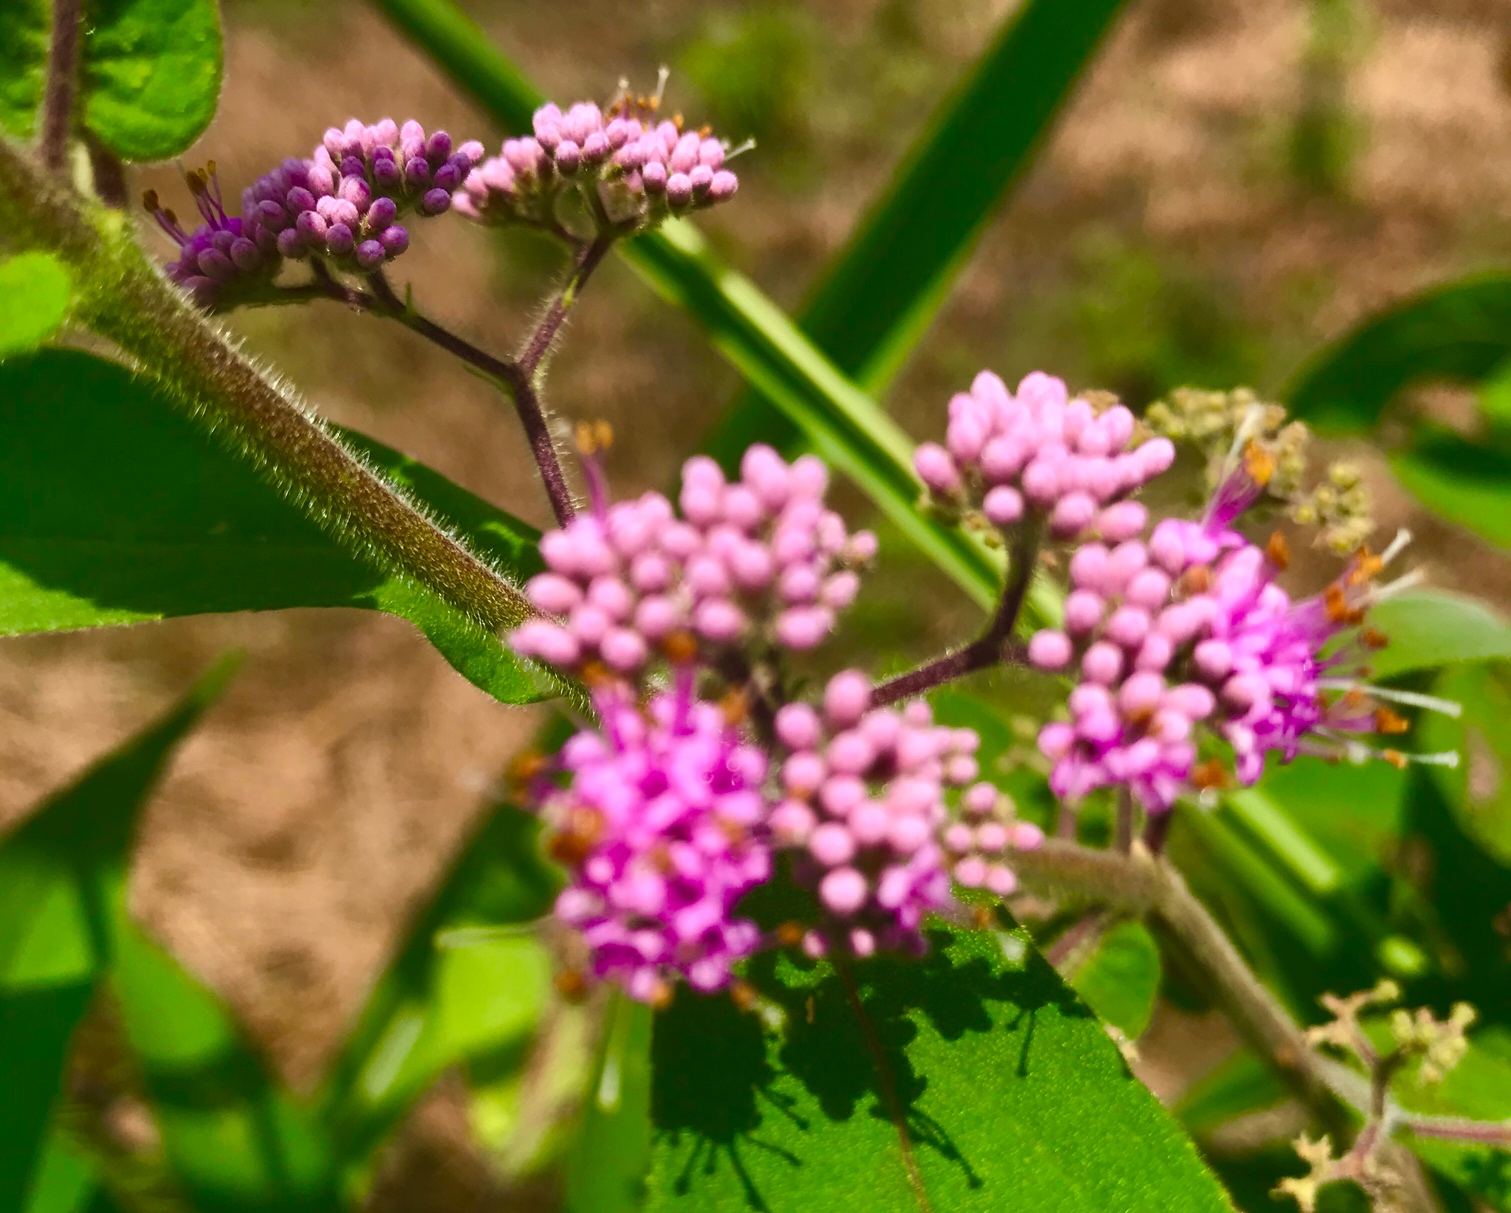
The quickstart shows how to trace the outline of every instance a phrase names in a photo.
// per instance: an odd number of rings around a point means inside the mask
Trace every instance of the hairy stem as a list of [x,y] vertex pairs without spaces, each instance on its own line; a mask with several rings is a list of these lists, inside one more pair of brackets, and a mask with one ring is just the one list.
[[79,39],[82,15],[82,0],[52,0],[52,21],[40,137],[40,152],[44,166],[52,173],[61,174],[66,171],[68,144],[74,111],[79,59]]
[[607,232],[582,248],[566,281],[551,301],[536,327],[526,342],[517,360],[517,366],[522,374],[533,381],[559,335],[566,318],[582,288],[613,245],[615,236]]
[[95,194],[104,205],[119,210],[127,209],[129,201],[127,179],[122,161],[91,132],[85,131],[83,136],[90,158]]
[[535,612],[514,585],[430,520],[340,442],[323,425],[244,356],[218,327],[196,310],[142,254],[125,215],[79,198],[16,145],[0,140],[0,220],[17,242],[54,249],[68,263],[77,283],[75,314],[81,322],[115,343],[192,421],[259,467],[296,504],[375,563],[412,579],[493,632],[514,626]]
[[1032,580],[1036,558],[1042,534],[1042,523],[1029,521],[1017,532],[1011,549],[1008,575],[998,607],[983,634],[970,643],[879,684],[873,692],[872,704],[885,705],[921,694],[971,673],[1000,663],[1008,658],[1012,647],[1012,635]]

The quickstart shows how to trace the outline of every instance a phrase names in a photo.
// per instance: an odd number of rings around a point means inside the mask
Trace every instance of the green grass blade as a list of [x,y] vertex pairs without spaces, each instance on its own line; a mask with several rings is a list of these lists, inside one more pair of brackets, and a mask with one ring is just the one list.
[[222,690],[237,662],[221,662],[157,723],[111,753],[67,789],[54,795],[0,847],[0,1073],[6,1077],[0,1106],[0,1209],[20,1209],[35,1177],[50,1112],[57,1095],[70,1040],[115,952],[109,923],[124,911],[127,855],[138,817],[170,754]]
[[[803,332],[863,389],[878,394],[891,381],[939,311],[986,224],[1019,179],[1124,4],[1124,0],[1033,0],[1017,8],[987,49],[942,102],[900,166],[890,189],[874,204],[819,283],[797,321]],[[710,454],[731,467],[751,441],[789,444],[799,433],[769,401],[751,391],[742,398],[705,445]]]

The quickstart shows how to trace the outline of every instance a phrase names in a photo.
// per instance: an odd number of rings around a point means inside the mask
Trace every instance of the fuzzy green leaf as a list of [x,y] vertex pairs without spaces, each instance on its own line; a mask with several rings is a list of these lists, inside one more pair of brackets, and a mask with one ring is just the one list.
[[1423,722],[1422,734],[1424,747],[1460,753],[1462,760],[1456,768],[1435,768],[1433,774],[1463,831],[1503,866],[1511,867],[1511,733],[1505,726],[1511,715],[1511,665],[1501,664],[1466,666],[1445,671],[1434,689],[1437,694],[1462,705],[1463,715],[1458,720],[1434,715]]
[[67,311],[71,287],[70,277],[65,267],[51,254],[34,252],[21,254],[0,263],[0,361],[37,348],[59,328]]
[[5,1075],[6,1094],[0,1104],[0,1208],[19,1210],[34,1179],[50,1110],[58,1091],[69,1041],[115,951],[111,924],[124,910],[126,856],[141,811],[170,754],[223,689],[235,662],[223,662],[198,682],[188,695],[156,724],[105,757],[68,788],[54,795],[0,846],[0,1072]]
[[[86,4],[81,53],[80,113],[83,124],[111,150],[127,161],[163,160],[185,151],[208,125],[215,112],[221,83],[223,52],[217,0],[94,0]],[[21,138],[32,135],[45,84],[50,6],[41,0],[6,0],[0,7],[0,127]]]
[[[363,563],[264,483],[246,463],[221,450],[155,396],[154,387],[117,365],[74,351],[50,351],[0,366],[0,635],[101,626],[204,613],[310,606],[356,606],[410,618],[461,673],[502,702],[523,702],[539,697],[534,677],[500,640],[432,593]],[[356,433],[345,432],[346,441],[503,571],[522,576],[537,570],[536,532],[413,461]]]
[[647,1209],[766,1210],[776,1213],[850,1207],[859,1201],[868,1211],[989,1210],[1084,1213],[1154,1207],[1175,1211],[1232,1209],[1221,1189],[1151,1094],[1131,1075],[1100,1024],[1020,935],[937,932],[923,961],[880,958],[855,965],[852,988],[827,965],[804,969],[768,954],[746,975],[771,1006],[761,1015],[738,1012],[728,1000],[683,992],[655,1025],[652,1124],[655,1137]]
[[1370,610],[1369,623],[1389,637],[1390,643],[1370,660],[1377,678],[1391,678],[1411,671],[1460,663],[1511,658],[1511,624],[1484,603],[1465,596],[1436,590],[1414,590],[1391,597]]
[[1472,531],[1502,548],[1511,548],[1511,453],[1493,446],[1471,442],[1450,431],[1434,428],[1420,432],[1412,446],[1391,456],[1391,467],[1403,485],[1434,513]]

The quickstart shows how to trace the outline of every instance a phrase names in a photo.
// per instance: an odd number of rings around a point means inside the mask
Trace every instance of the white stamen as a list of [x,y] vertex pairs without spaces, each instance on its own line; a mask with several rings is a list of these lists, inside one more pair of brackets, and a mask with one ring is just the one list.
[[1462,705],[1457,702],[1438,697],[1410,691],[1374,686],[1352,679],[1320,678],[1317,683],[1320,688],[1347,692],[1357,690],[1367,694],[1373,698],[1438,712],[1454,719],[1461,715]]
[[757,145],[756,140],[752,137],[748,137],[740,143],[732,146],[726,146],[724,156],[726,162],[755,149]]
[[1347,753],[1350,760],[1356,764],[1362,764],[1372,759],[1378,759],[1395,762],[1403,760],[1407,763],[1455,768],[1459,765],[1460,755],[1455,751],[1446,751],[1431,753],[1410,753],[1394,750],[1388,751],[1376,748],[1357,741],[1348,741],[1347,746]]
[[1374,587],[1368,596],[1368,604],[1373,605],[1386,600],[1418,585],[1424,580],[1424,574],[1422,570],[1416,569],[1403,575],[1392,582],[1382,586]]
[[658,108],[662,100],[665,88],[670,76],[670,68],[666,65],[661,65],[658,70],[658,80],[656,89],[654,95],[656,105]]
[[1412,540],[1412,533],[1405,527],[1399,529],[1396,535],[1390,544],[1381,555],[1382,565],[1388,565]]

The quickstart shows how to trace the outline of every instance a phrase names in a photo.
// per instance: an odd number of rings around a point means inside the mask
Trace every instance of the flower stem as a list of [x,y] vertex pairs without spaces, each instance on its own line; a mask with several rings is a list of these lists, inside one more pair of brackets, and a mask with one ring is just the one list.
[[1014,655],[1012,636],[1031,583],[1042,532],[1042,524],[1028,521],[1018,533],[1012,546],[1008,576],[997,608],[985,631],[976,640],[879,684],[873,692],[872,703],[879,706],[916,696],[968,674],[1000,663]]
[[405,299],[400,298],[381,271],[367,276],[370,292],[343,284],[317,263],[314,282],[280,291],[280,298],[291,303],[321,296],[400,323],[482,373],[509,394],[525,432],[558,525],[565,526],[576,514],[570,489],[532,378],[519,364],[493,356],[414,309]]
[[533,380],[558,337],[565,320],[581,289],[613,245],[616,234],[608,232],[600,235],[589,244],[583,246],[566,281],[553,299],[523,348],[517,362],[518,370],[527,378]]
[[51,37],[49,47],[40,140],[40,153],[44,165],[51,173],[62,174],[66,171],[69,136],[71,132],[77,83],[82,0],[53,0]]

